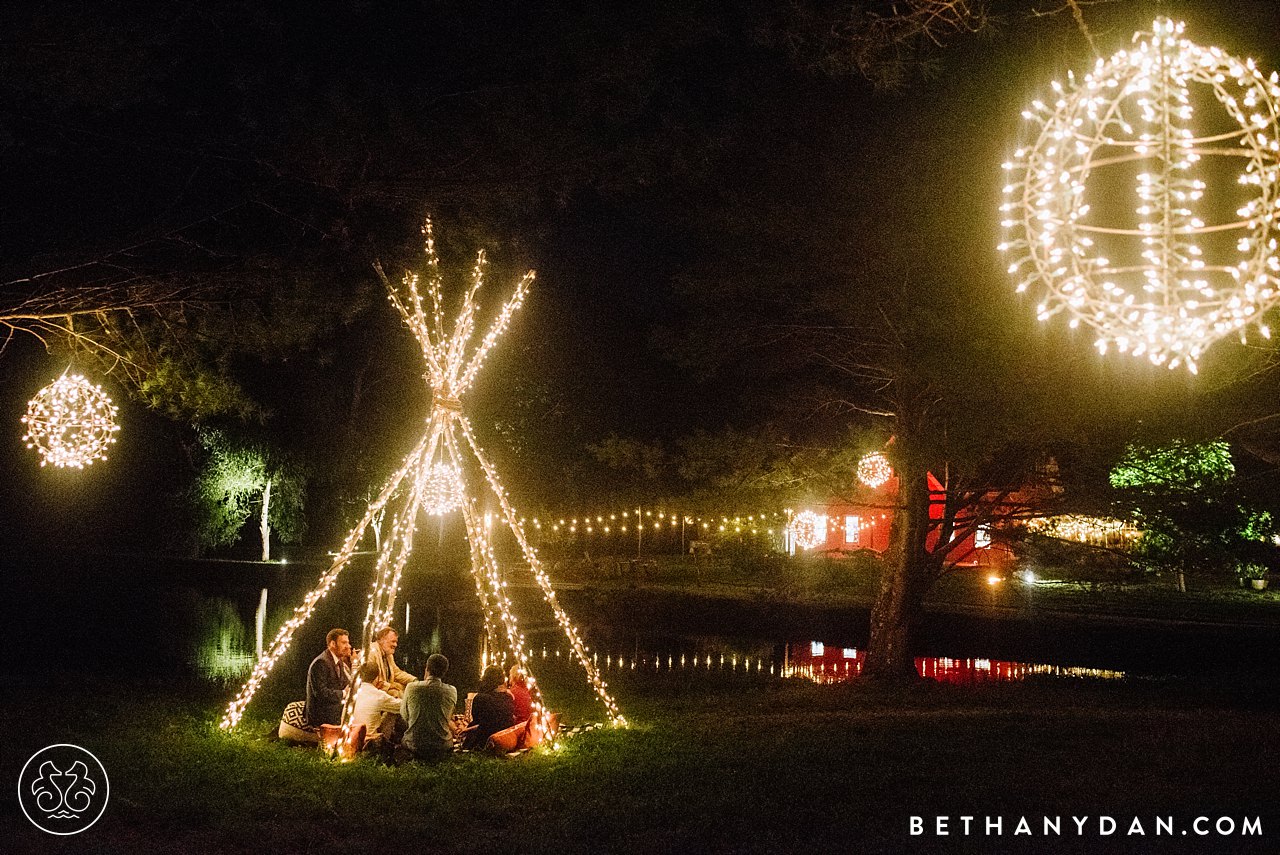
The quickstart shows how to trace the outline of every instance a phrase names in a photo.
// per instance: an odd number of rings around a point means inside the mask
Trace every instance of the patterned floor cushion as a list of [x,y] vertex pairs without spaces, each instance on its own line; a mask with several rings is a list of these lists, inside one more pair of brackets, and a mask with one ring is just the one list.
[[278,729],[278,735],[280,739],[296,743],[317,743],[319,739],[318,729],[309,727],[305,718],[305,701],[295,701],[286,705]]

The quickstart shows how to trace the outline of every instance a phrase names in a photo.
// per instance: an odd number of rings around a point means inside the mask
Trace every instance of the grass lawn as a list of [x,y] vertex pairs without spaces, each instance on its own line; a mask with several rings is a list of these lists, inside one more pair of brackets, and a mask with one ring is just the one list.
[[[197,853],[600,852],[1275,852],[1280,813],[1276,808],[1280,730],[1265,689],[1170,682],[1048,682],[958,688],[930,684],[891,690],[856,684],[832,686],[718,674],[638,673],[613,677],[613,687],[632,726],[589,732],[566,742],[562,750],[506,760],[463,755],[441,765],[387,768],[365,760],[339,765],[266,738],[278,698],[256,701],[239,732],[226,736],[212,724],[230,693],[206,684],[144,685],[70,681],[51,687],[9,681],[19,700],[4,748],[4,771],[13,781],[26,758],[46,744],[69,741],[94,751],[111,775],[111,801],[101,822],[77,837],[54,838],[37,831],[14,809],[2,815],[0,850],[7,852]],[[598,715],[566,671],[542,678],[571,721]],[[1191,825],[1200,817],[1233,817],[1236,836],[1198,836]],[[1261,817],[1262,836],[1238,836],[1244,817]],[[1042,835],[1045,816],[1062,818],[1061,836]],[[1115,818],[1118,830],[1108,837],[1098,833],[1100,814]],[[951,837],[932,834],[938,815],[950,816]],[[1003,835],[985,836],[985,817],[1001,817]],[[1174,835],[1156,836],[1156,817],[1173,819]],[[912,815],[923,817],[930,834],[909,835]],[[968,838],[961,835],[964,814],[977,817]],[[1013,834],[1025,815],[1036,835]],[[1126,835],[1135,816],[1147,836]],[[1072,817],[1090,817],[1081,836]]]

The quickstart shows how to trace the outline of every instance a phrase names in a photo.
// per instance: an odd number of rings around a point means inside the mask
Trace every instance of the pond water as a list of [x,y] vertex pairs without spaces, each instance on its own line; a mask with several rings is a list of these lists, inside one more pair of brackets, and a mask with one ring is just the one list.
[[[602,622],[587,620],[580,628],[593,663],[604,673],[699,674],[758,679],[798,678],[820,683],[834,683],[855,679],[863,669],[866,651],[825,640],[743,637],[738,629],[731,635],[716,635],[710,625],[706,634],[677,634],[657,630],[639,619],[624,627],[616,621]],[[420,673],[430,652],[442,651],[451,659],[453,673],[479,673],[486,658],[483,624],[478,612],[424,609],[411,613],[405,608],[397,662],[412,673]],[[951,684],[973,684],[1017,681],[1032,678],[1119,679],[1126,675],[1123,671],[1081,667],[1069,662],[1011,661],[1007,659],[922,656],[914,660],[921,677]],[[214,599],[205,608],[199,640],[189,661],[203,677],[236,680],[246,675],[255,661],[253,624],[241,620],[231,605]],[[534,671],[572,666],[572,655],[559,627],[543,624],[526,629]],[[318,648],[323,643],[317,639],[304,649]]]
[[[737,674],[745,678],[797,678],[825,684],[850,681],[861,673],[865,660],[865,650],[830,645],[819,641],[768,643],[740,642],[708,636],[677,639],[637,640],[629,650],[590,648],[592,662],[606,675],[612,672],[693,673]],[[929,657],[916,657],[916,669],[923,678],[956,685],[1019,681],[1034,677],[1049,678],[1117,680],[1127,676],[1121,671],[1058,664],[1019,662],[981,658]],[[534,669],[540,660],[570,661],[568,646],[551,644],[533,647]]]

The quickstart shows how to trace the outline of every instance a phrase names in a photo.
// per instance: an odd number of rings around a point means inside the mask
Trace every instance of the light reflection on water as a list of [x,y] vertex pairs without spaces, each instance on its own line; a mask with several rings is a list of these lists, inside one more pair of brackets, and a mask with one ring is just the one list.
[[[636,672],[676,673],[711,672],[756,677],[797,678],[823,684],[839,683],[854,679],[861,673],[865,660],[865,652],[852,648],[831,647],[818,642],[778,644],[771,655],[746,653],[704,642],[690,642],[694,650],[641,650],[637,644],[630,652],[620,653],[591,649],[589,655],[594,665],[605,673]],[[917,657],[914,662],[921,677],[949,684],[966,685],[994,682],[1014,682],[1033,677],[1110,680],[1123,679],[1126,672],[1097,668],[976,658]],[[569,652],[552,646],[534,649],[534,668],[538,659],[565,659]]]
[[[591,662],[605,675],[625,672],[672,673],[714,673],[764,679],[796,678],[824,684],[837,683],[856,678],[862,671],[866,655],[861,650],[830,645],[817,641],[784,643],[733,636],[692,635],[684,636],[634,636],[611,628],[599,627],[586,631]],[[967,685],[994,682],[1012,682],[1034,677],[1089,679],[1122,679],[1125,672],[1063,665],[974,658],[916,657],[915,664],[920,676],[945,683]],[[206,678],[227,679],[243,676],[253,665],[252,638],[230,603],[214,601],[201,616],[201,638],[192,658],[195,669]],[[488,660],[482,625],[479,620],[443,621],[416,637],[403,635],[398,663],[416,674],[420,671],[428,653],[443,650],[454,662],[454,674],[479,674]],[[541,639],[531,645],[532,668],[536,674],[541,659],[548,667],[577,667],[557,628],[541,627],[532,629],[529,635]]]
[[[1046,677],[1088,679],[1123,679],[1126,673],[1119,671],[1072,666],[1005,661],[982,658],[915,657],[915,668],[921,676],[939,682],[960,685],[968,685],[991,682],[1015,682],[1031,677]],[[791,660],[785,674],[821,683],[837,683],[853,679],[861,673],[865,658],[861,651],[842,651],[839,660],[802,655],[808,652],[800,645],[788,646],[802,654]]]

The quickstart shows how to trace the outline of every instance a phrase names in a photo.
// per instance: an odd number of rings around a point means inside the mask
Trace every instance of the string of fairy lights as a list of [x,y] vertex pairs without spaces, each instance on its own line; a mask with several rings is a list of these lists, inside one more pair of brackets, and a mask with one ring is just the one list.
[[[430,436],[424,435],[417,446],[406,458],[400,469],[389,478],[378,495],[369,505],[365,514],[348,535],[327,571],[280,628],[272,643],[255,664],[249,677],[229,706],[220,723],[221,729],[230,729],[238,724],[248,704],[256,693],[262,682],[288,650],[296,632],[309,618],[318,604],[331,590],[341,572],[349,563],[366,531],[387,505],[392,497],[419,461],[428,445]],[[383,541],[383,551],[388,549],[390,537]]]
[[[585,647],[577,630],[559,604],[550,579],[520,526],[516,512],[508,499],[506,491],[498,479],[497,472],[476,442],[468,420],[464,416],[460,420],[461,429],[469,447],[482,468],[491,491],[498,500],[509,529],[516,538],[524,558],[531,570],[544,598],[552,610],[578,660],[587,674],[591,684],[614,724],[625,724],[625,720],[607,690],[607,686],[592,663],[588,660]],[[526,655],[522,648],[520,656]]]
[[[1113,348],[1173,368],[1183,364],[1194,373],[1199,358],[1212,343],[1255,322],[1263,338],[1271,335],[1260,317],[1280,299],[1276,228],[1280,221],[1280,77],[1264,75],[1252,59],[1238,59],[1215,47],[1200,47],[1184,37],[1184,24],[1159,17],[1150,32],[1134,34],[1134,46],[1099,61],[1081,80],[1069,73],[1066,84],[1054,81],[1052,99],[1035,101],[1022,115],[1033,126],[1034,143],[1019,149],[1004,166],[1009,175],[1001,210],[1007,237],[999,246],[1014,256],[1009,268],[1019,290],[1039,294],[1038,316],[1042,321],[1063,312],[1072,326],[1092,327],[1101,353]],[[1134,193],[1136,222],[1116,210],[1123,183]],[[1223,165],[1242,160],[1244,168],[1233,176],[1237,189],[1208,185],[1227,183]],[[1233,198],[1244,198],[1232,215],[1224,212]]]
[[[551,716],[530,667],[532,659],[517,620],[486,521],[481,518],[475,496],[468,491],[463,464],[468,455],[482,469],[486,486],[501,507],[504,521],[516,539],[524,559],[613,724],[626,724],[597,668],[587,656],[580,635],[556,599],[551,582],[521,528],[518,516],[496,471],[473,436],[460,400],[473,384],[484,361],[522,304],[535,275],[527,272],[478,343],[472,348],[478,305],[475,298],[482,285],[486,266],[485,252],[478,253],[471,281],[451,330],[446,332],[441,278],[430,220],[423,227],[429,276],[426,285],[431,310],[426,310],[417,274],[407,273],[398,286],[391,283],[379,268],[391,302],[421,346],[434,399],[425,434],[349,534],[328,570],[278,633],[219,723],[223,729],[235,727],[266,675],[288,649],[297,629],[306,621],[350,561],[367,529],[397,497],[402,503],[392,515],[389,534],[381,540],[362,633],[362,650],[367,648],[376,629],[390,622],[405,567],[412,551],[417,522],[423,512],[438,515],[461,510],[471,554],[471,570],[483,611],[489,643],[494,643],[496,626],[503,627],[506,650],[528,676],[535,725],[551,738]],[[348,740],[351,714],[361,681],[356,675],[343,710],[342,743]]]
[[633,535],[651,532],[662,533],[692,529],[695,535],[717,533],[777,534],[785,525],[789,515],[785,511],[710,515],[641,509],[590,513],[582,512],[560,516],[523,518],[518,522],[526,532],[543,535]]
[[1131,521],[1112,518],[1072,514],[1062,514],[1029,519],[1026,523],[1027,532],[1061,540],[1068,540],[1105,546],[1129,544],[1141,537],[1142,531]]
[[[692,527],[695,538],[723,534],[779,535],[789,533],[802,548],[811,548],[824,540],[828,530],[844,530],[844,525],[812,511],[783,510],[725,514],[695,514],[639,508],[552,516],[545,520],[540,517],[519,519],[518,524],[523,531],[551,537],[614,536],[633,534],[643,537],[646,532],[657,534],[680,532],[684,534]],[[863,455],[856,468],[857,481],[874,490],[884,487],[895,474],[884,452],[875,451]],[[851,516],[852,525],[863,525],[863,516]]]
[[522,519],[518,522],[526,536],[551,543],[588,538],[619,547],[628,545],[633,552],[636,548],[634,540],[619,544],[616,539],[626,536],[633,539],[637,534],[650,536],[648,543],[671,544],[680,538],[682,526],[689,545],[717,536],[746,535],[773,538],[790,536],[798,547],[811,549],[825,543],[829,535],[835,533],[853,534],[847,541],[856,543],[856,535],[874,527],[888,517],[888,512],[872,507],[863,513],[834,516],[809,510],[786,510],[770,514],[700,517],[654,512],[655,522],[644,522],[637,528],[631,520],[635,512],[625,517],[622,513],[553,518],[548,521]]

